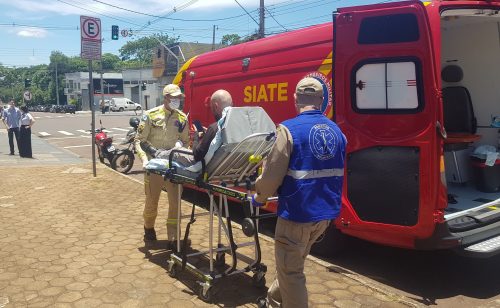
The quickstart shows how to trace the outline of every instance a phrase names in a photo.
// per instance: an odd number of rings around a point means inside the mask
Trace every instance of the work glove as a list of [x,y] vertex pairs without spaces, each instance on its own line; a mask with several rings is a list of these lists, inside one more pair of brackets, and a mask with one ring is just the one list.
[[179,140],[177,140],[177,142],[175,144],[174,148],[179,148],[183,147],[183,142]]
[[149,161],[148,159],[144,159],[142,162],[143,169],[146,169],[146,167]]
[[264,205],[266,203],[262,203],[258,202],[255,200],[256,194],[252,195],[251,201],[251,205],[255,207],[260,207]]

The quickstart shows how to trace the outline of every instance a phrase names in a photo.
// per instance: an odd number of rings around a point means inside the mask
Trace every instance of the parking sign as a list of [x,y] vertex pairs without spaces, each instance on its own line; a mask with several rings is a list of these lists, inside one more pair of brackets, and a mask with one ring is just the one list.
[[80,16],[81,38],[81,58],[91,60],[97,60],[101,59],[102,46],[101,41],[101,22],[99,18],[90,17],[86,16]]

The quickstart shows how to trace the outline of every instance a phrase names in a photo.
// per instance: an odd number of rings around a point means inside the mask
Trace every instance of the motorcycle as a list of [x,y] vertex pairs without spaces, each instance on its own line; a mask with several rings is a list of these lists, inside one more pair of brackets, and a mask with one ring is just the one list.
[[112,162],[116,152],[116,148],[112,144],[114,138],[107,136],[104,126],[102,128],[102,121],[100,121],[101,128],[95,129],[95,138],[94,142],[95,142],[97,148],[99,161],[104,164],[105,159],[109,159],[108,160],[113,168]]
[[137,117],[133,117],[129,119],[129,123],[132,128],[127,133],[125,139],[120,145],[127,145],[127,147],[122,149],[117,150],[111,163],[112,168],[120,172],[125,174],[129,172],[133,166],[134,163],[136,150],[135,149],[134,141],[140,121]]

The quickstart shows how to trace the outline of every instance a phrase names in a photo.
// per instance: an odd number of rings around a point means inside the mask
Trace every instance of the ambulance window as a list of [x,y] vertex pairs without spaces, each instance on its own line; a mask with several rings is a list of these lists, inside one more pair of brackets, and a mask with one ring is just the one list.
[[419,93],[421,86],[419,69],[420,71],[420,67],[416,61],[400,61],[396,62],[391,62],[363,63],[355,69],[352,80],[353,98],[353,106],[355,110],[364,113],[390,113],[394,112],[401,113],[411,113],[417,111],[421,106]]
[[360,30],[358,36],[358,44],[379,44],[394,43],[418,41],[419,37],[419,32],[417,19],[414,14],[396,14],[392,15],[388,15],[371,17],[364,18],[361,23]]

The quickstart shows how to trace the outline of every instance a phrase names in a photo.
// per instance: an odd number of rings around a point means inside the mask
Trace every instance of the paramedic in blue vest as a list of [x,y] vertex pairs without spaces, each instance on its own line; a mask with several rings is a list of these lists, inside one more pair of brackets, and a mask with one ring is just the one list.
[[269,288],[267,299],[260,299],[271,307],[299,308],[308,306],[308,297],[304,272],[305,259],[309,253],[312,245],[338,215],[340,211],[345,157],[346,139],[338,126],[319,111],[324,97],[322,84],[316,78],[306,77],[298,82],[294,96],[298,116],[280,124],[277,130],[277,139],[265,164],[263,172],[256,182],[256,193],[252,199],[253,206],[263,206],[267,199],[278,192],[278,218],[275,231],[275,253],[277,273],[276,279]]

